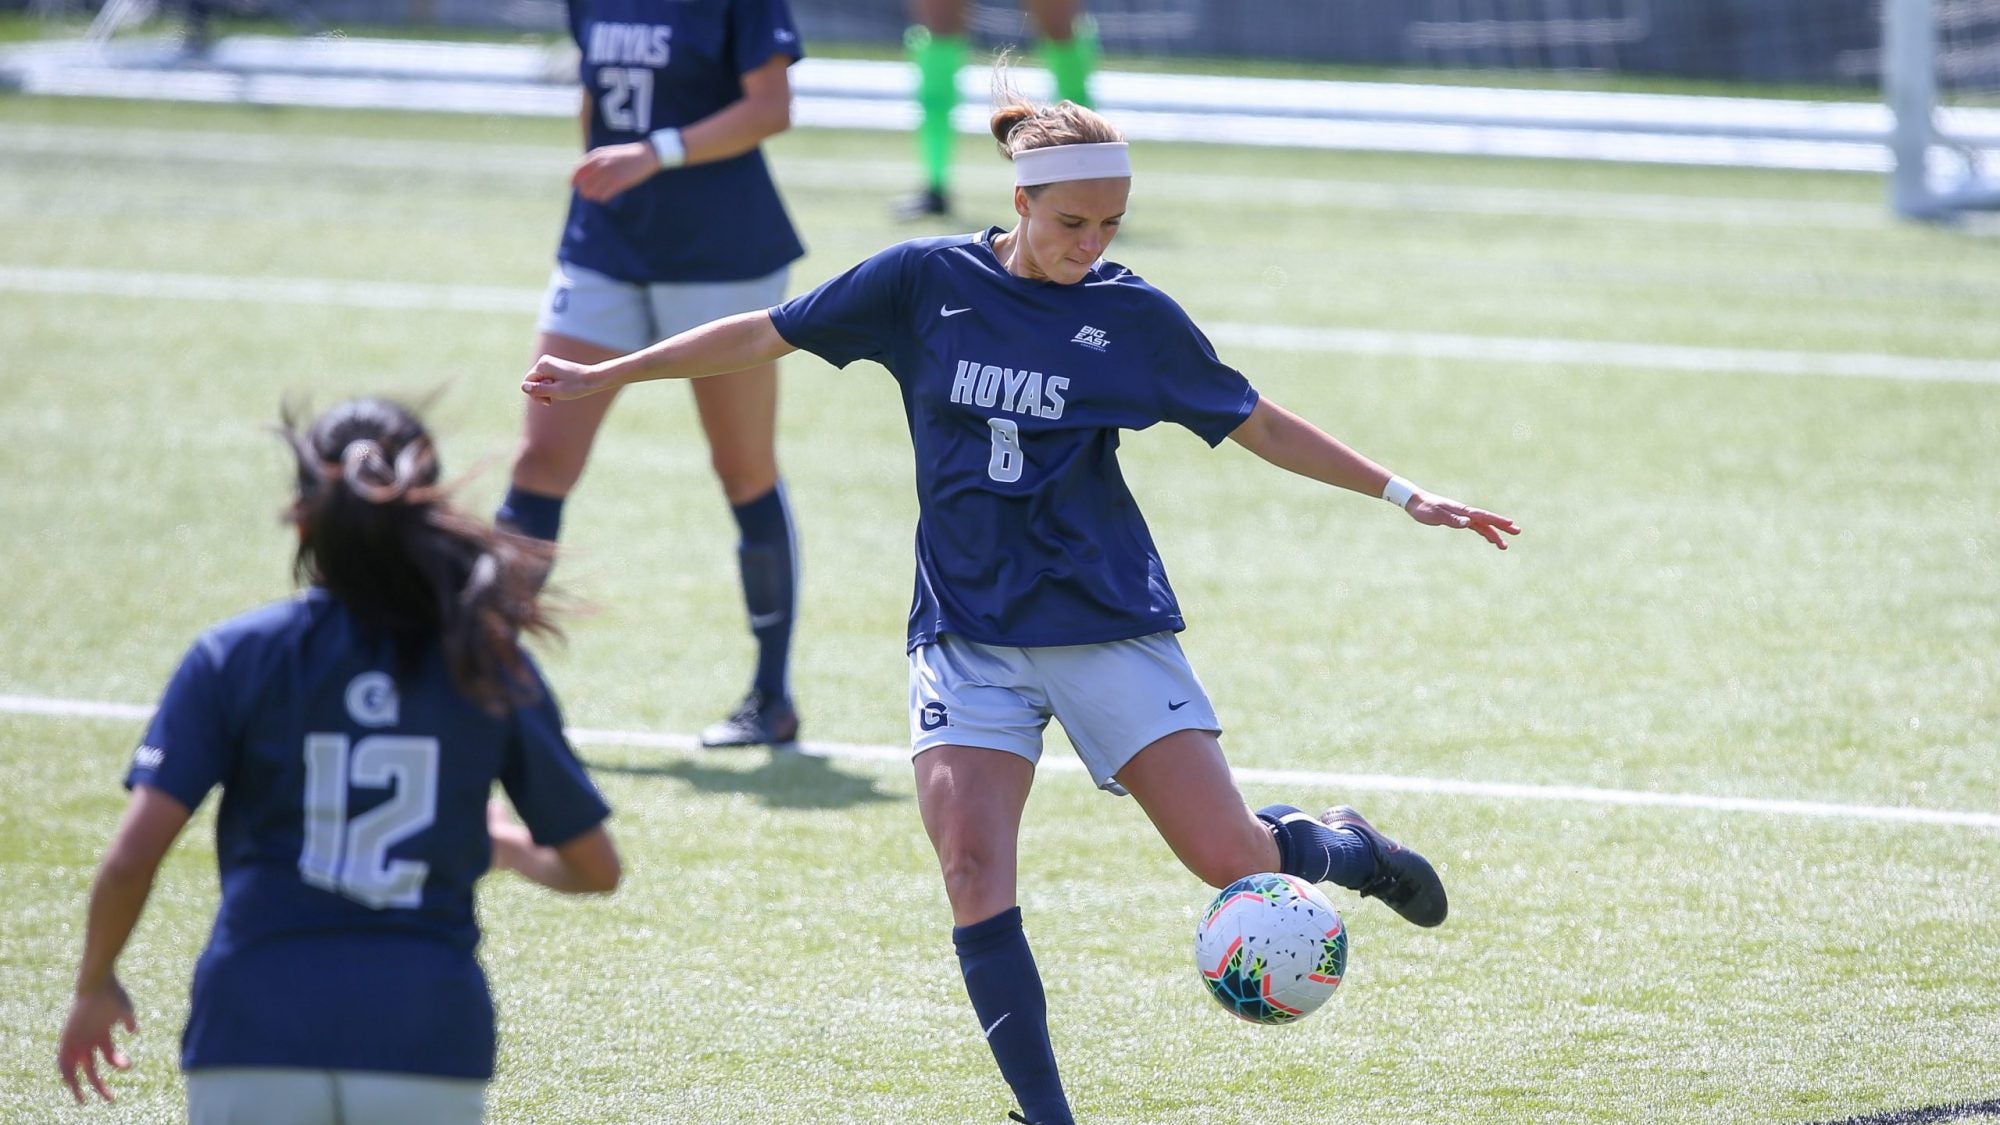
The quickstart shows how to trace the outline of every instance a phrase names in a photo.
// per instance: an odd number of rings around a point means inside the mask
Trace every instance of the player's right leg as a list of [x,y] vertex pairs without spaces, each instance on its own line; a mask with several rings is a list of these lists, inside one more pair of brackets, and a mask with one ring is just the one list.
[[1020,650],[985,646],[946,637],[910,653],[909,706],[919,811],[940,865],[955,924],[952,935],[966,987],[985,1040],[1028,1122],[1038,1125],[1069,1125],[1073,1122],[1048,1033],[1045,992],[1025,933],[1016,894],[1018,829],[1041,749],[1041,735],[1050,713]]
[[955,923],[952,936],[965,984],[984,1037],[1026,1120],[1038,1125],[1073,1125],[1048,1030],[1045,992],[1016,904],[1018,832],[1035,769],[1034,761],[1006,751],[977,746],[939,745],[920,752],[915,759],[918,804],[925,828],[937,853]]
[[[597,433],[616,396],[616,391],[546,404],[529,403],[525,409],[523,435],[513,467],[511,482],[515,487],[560,500],[572,490],[581,477]],[[625,353],[558,334],[542,333],[535,338],[536,355],[548,355],[592,365]],[[551,534],[540,538],[556,538]]]
[[949,210],[949,181],[955,138],[951,117],[959,101],[957,78],[969,52],[964,0],[911,0],[912,24],[905,36],[906,51],[918,73],[917,99],[920,116],[916,137],[925,186],[915,195],[898,203],[895,214],[906,219],[946,215]]
[[[510,488],[495,515],[496,522],[526,536],[552,541],[558,537],[564,501],[583,473],[595,436],[616,396],[614,392],[545,405],[529,402],[524,405],[523,437],[512,469]],[[652,344],[652,316],[645,290],[562,262],[552,276],[537,326],[535,354],[595,364]]]
[[342,1119],[332,1071],[275,1067],[201,1067],[185,1072],[189,1125],[337,1125]]

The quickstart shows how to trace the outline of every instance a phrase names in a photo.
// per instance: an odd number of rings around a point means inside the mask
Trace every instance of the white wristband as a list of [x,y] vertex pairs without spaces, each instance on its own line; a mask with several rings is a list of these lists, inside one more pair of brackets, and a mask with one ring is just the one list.
[[1400,477],[1392,475],[1385,485],[1381,494],[1382,499],[1404,509],[1417,490],[1411,483]]
[[680,129],[664,128],[649,133],[649,142],[656,154],[661,168],[674,168],[686,164],[686,153]]

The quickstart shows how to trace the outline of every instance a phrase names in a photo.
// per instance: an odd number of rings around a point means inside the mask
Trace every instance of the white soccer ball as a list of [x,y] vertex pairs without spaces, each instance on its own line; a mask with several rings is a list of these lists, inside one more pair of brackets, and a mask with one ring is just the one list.
[[1248,1021],[1272,1025],[1296,1021],[1323,1005],[1338,988],[1347,963],[1348,939],[1341,917],[1317,888],[1298,878],[1280,873],[1260,873],[1237,880],[1219,893],[1201,917],[1195,935],[1196,963],[1208,991],[1228,1012]]

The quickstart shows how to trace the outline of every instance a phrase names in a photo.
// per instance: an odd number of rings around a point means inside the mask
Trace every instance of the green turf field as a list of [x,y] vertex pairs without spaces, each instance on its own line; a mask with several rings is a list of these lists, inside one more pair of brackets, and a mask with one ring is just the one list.
[[[1420,483],[1516,517],[1526,530],[1506,555],[1165,428],[1127,437],[1125,462],[1193,625],[1182,638],[1216,701],[1238,767],[1437,781],[1247,780],[1252,801],[1353,802],[1442,862],[1455,913],[1434,932],[1336,890],[1355,943],[1347,984],[1325,1011],[1295,1028],[1257,1029],[1225,1017],[1196,982],[1189,939],[1206,891],[1178,867],[1135,807],[1050,768],[1027,812],[1022,905],[1049,988],[1055,1042],[1081,1119],[1096,1122],[1812,1122],[2000,1097],[2000,320],[2000,258],[1989,234],[1896,224],[1871,178],[1142,145],[1130,219],[1112,255],[1177,296],[1262,390]],[[0,99],[0,552],[0,696],[146,705],[202,626],[288,590],[285,454],[265,431],[283,395],[425,394],[470,508],[491,510],[515,437],[533,313],[562,212],[573,123]],[[911,459],[891,379],[798,356],[785,362],[781,452],[801,523],[805,584],[795,680],[808,738],[841,744],[832,758],[586,744],[629,867],[616,897],[581,903],[495,879],[481,902],[504,1045],[489,1114],[494,1122],[1000,1122],[1009,1103],[964,999],[906,765],[865,753],[905,740],[903,630],[911,568]],[[684,389],[652,384],[620,404],[567,517],[562,580],[596,607],[545,660],[574,725],[600,732],[688,734],[735,702],[750,659],[724,506]],[[52,1067],[93,863],[115,820],[137,719],[19,713],[0,722],[0,1120],[77,1121]],[[143,1024],[110,1121],[177,1120],[176,1036],[216,893],[207,812],[172,856],[122,968]],[[797,132],[769,146],[811,254],[793,274],[800,290],[905,234],[884,213],[911,173],[901,136]],[[1973,812],[1989,819],[1941,823],[1550,797],[1546,786]],[[967,226],[1007,218],[1004,163],[969,138],[961,162]],[[1521,341],[1564,342],[1580,362],[1523,360]],[[1380,347],[1295,329],[1375,330]]]

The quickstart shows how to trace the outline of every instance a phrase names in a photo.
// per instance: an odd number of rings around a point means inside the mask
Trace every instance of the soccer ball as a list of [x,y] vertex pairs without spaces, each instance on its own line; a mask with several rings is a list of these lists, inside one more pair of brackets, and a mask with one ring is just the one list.
[[1235,881],[1218,894],[1201,917],[1195,935],[1196,962],[1208,991],[1226,1010],[1245,1020],[1266,1025],[1296,1021],[1325,1004],[1340,984],[1348,955],[1348,939],[1341,917],[1316,887],[1294,876],[1262,872]]

